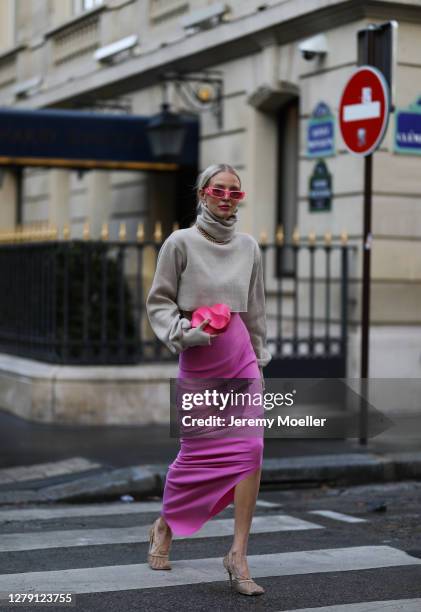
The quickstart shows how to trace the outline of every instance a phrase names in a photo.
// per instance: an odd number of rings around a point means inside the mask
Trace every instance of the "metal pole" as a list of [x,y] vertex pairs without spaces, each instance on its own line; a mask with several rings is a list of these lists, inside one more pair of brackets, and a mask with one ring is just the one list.
[[371,259],[371,246],[372,238],[371,229],[372,207],[372,154],[365,157],[364,178],[364,222],[363,235],[364,239],[363,250],[363,274],[362,297],[362,331],[361,354],[361,378],[368,378],[369,374],[369,331],[370,309],[370,281]]
[[[361,391],[360,395],[361,399],[360,408],[360,444],[367,444],[367,432],[368,424],[367,403],[363,397],[367,397],[367,380],[369,376],[369,338],[370,316],[370,280],[371,258],[371,249],[372,235],[371,231],[372,209],[372,154],[365,156],[364,165],[364,216],[363,239],[363,263],[362,296],[361,335]],[[366,62],[369,66],[374,64],[374,32],[372,26],[367,29],[366,42],[366,46],[364,52]]]
[[361,330],[361,393],[360,416],[360,444],[367,444],[367,439],[368,435],[367,428],[367,403],[364,398],[367,397],[367,380],[369,376],[369,340],[370,318],[370,283],[371,261],[371,245],[372,237],[371,230],[372,208],[372,154],[365,157],[364,172],[364,198],[363,259],[362,305]]

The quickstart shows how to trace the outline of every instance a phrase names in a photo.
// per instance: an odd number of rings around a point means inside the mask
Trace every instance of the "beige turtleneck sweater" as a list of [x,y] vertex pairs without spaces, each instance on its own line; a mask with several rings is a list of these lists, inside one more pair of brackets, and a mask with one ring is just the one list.
[[192,327],[189,319],[183,317],[181,311],[192,311],[201,306],[225,302],[233,312],[239,312],[248,329],[259,367],[267,365],[272,357],[266,346],[266,331],[265,300],[261,252],[258,243],[251,235],[235,231],[236,215],[227,220],[221,220],[205,207],[197,217],[198,225],[218,240],[224,240],[226,244],[215,244],[203,236],[195,225],[189,228],[175,231],[165,240],[159,252],[154,279],[146,301],[146,308],[151,326],[157,336],[176,355],[190,346],[197,344],[210,344],[211,338],[201,332],[200,338],[185,332]]

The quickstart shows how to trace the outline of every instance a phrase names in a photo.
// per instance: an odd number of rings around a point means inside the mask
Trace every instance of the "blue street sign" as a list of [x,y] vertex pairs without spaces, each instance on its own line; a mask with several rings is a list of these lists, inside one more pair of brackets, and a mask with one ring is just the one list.
[[421,155],[421,96],[414,105],[410,105],[408,109],[396,109],[395,120],[394,152],[401,153]]
[[335,155],[335,141],[334,118],[328,105],[324,102],[320,102],[313,111],[312,116],[308,123],[307,130],[307,155],[310,157],[325,157]]
[[326,164],[323,160],[319,160],[316,164],[312,175],[309,180],[309,212],[323,212],[331,210],[332,190],[332,176],[329,172]]

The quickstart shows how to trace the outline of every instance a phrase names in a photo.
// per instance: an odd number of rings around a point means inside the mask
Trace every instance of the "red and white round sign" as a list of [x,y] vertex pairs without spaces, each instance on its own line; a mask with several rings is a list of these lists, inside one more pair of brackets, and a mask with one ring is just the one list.
[[387,126],[389,115],[389,96],[388,85],[382,73],[376,68],[369,66],[361,66],[349,79],[343,91],[339,107],[339,126],[346,147],[352,153],[364,156],[368,155],[378,148],[383,138]]

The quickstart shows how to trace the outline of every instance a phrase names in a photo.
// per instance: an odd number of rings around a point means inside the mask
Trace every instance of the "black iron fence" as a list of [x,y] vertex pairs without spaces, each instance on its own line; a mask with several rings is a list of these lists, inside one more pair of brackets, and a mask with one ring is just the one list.
[[[54,363],[79,364],[131,364],[176,359],[155,336],[150,328],[145,308],[146,295],[153,277],[157,254],[163,241],[50,240],[42,242],[0,245],[0,350],[7,353]],[[302,369],[311,376],[318,364],[339,377],[345,366],[347,344],[348,258],[352,247],[344,240],[336,245],[330,240],[318,241],[314,239],[305,244],[297,240],[289,244],[281,242],[261,244],[264,268],[268,327],[268,345],[274,357],[267,371],[268,375],[288,375],[288,364]],[[288,271],[282,272],[288,259]]]
[[348,244],[346,236],[342,235],[341,240],[334,244],[329,236],[328,240],[318,241],[312,235],[308,241],[295,240],[286,244],[262,244],[267,310],[268,331],[267,342],[273,357],[264,374],[270,377],[346,377],[348,338],[350,264],[350,253],[355,252],[357,247]]

